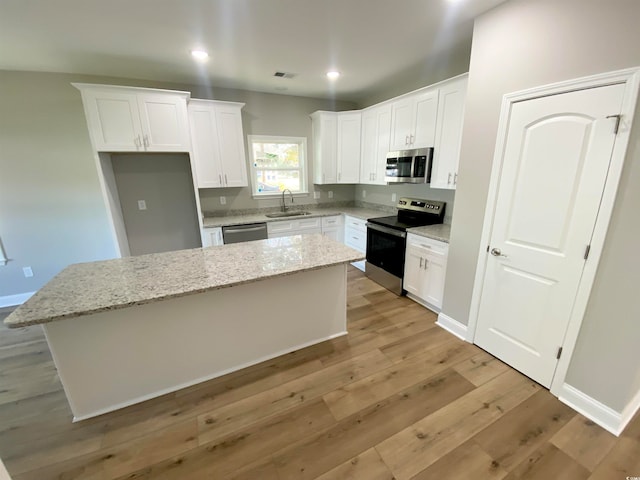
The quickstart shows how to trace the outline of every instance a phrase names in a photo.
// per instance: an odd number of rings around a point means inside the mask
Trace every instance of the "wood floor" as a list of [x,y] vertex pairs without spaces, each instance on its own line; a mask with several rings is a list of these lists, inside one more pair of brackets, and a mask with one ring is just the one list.
[[100,417],[74,424],[40,326],[11,331],[0,327],[0,454],[14,480],[81,479],[239,479],[255,480],[320,479],[404,480],[409,479],[621,479],[640,475],[640,419],[638,415],[618,439],[559,402],[549,392],[476,347],[459,340],[435,325],[435,314],[405,298],[397,298],[351,268],[348,285],[349,336],[311,347],[212,381]]

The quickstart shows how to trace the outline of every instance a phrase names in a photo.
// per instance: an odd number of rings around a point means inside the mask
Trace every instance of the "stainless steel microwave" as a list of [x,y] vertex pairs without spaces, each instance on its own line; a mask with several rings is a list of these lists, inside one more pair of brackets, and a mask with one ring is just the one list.
[[430,183],[433,155],[433,148],[423,148],[419,149],[407,150],[388,152],[386,162],[385,181],[388,183]]

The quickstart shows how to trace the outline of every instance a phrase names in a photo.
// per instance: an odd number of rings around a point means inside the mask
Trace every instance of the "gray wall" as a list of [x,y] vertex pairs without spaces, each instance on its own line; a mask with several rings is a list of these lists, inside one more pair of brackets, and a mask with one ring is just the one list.
[[[635,0],[602,1],[598,0],[512,0],[481,16],[475,23],[458,183],[443,305],[443,313],[463,323],[468,323],[469,311],[502,97],[506,93],[578,77],[640,65],[640,30],[636,24],[640,14],[640,3]],[[640,203],[640,118],[637,116],[606,243],[587,311],[567,378],[568,383],[615,410],[621,410],[640,387],[640,369],[636,354],[640,339],[640,304],[637,300],[640,266],[640,258],[636,250],[640,233],[640,218],[637,208]]]
[[[0,266],[0,297],[35,291],[66,266],[72,263],[110,258],[115,255],[90,144],[82,104],[77,90],[70,85],[71,77],[43,74],[0,72],[0,234],[7,256],[12,260],[5,266]],[[25,278],[22,273],[23,266],[31,266],[35,275],[31,278]]]
[[[451,190],[436,189],[432,189],[427,185],[397,184],[395,185],[357,185],[355,188],[355,199],[359,201],[395,207],[400,197],[412,197],[446,202],[445,215],[445,223],[451,223],[451,218],[455,197],[455,191]],[[397,196],[395,201],[391,200],[394,192]],[[366,196],[363,196],[363,192],[366,192]]]
[[[131,255],[138,255],[201,247],[200,229],[197,216],[197,211],[189,155],[177,153],[171,154],[137,154],[113,154],[111,158],[118,196],[122,210]],[[138,200],[145,200],[147,210],[139,210]]]
[[[71,82],[99,83],[192,91],[192,97],[247,102],[243,117],[245,134],[257,133],[305,136],[311,141],[311,125],[309,114],[318,109],[341,110],[353,108],[354,104],[287,96],[128,79],[79,75],[0,71],[0,238],[11,261],[5,266],[0,266],[0,297],[36,291],[66,266],[72,263],[114,258],[115,251],[103,202],[79,91],[71,86]],[[259,206],[249,197],[249,189],[232,189],[242,205]],[[353,186],[343,186],[334,189],[338,198],[353,198]],[[21,271],[23,266],[31,266],[35,275],[25,279]],[[271,205],[277,205],[277,200],[264,200]],[[326,201],[328,189],[323,188],[325,195],[320,200]],[[204,191],[205,205],[209,195]]]

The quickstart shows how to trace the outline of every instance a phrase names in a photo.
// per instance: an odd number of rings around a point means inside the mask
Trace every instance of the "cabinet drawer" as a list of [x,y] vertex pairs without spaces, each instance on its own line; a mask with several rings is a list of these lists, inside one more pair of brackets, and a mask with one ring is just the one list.
[[345,216],[345,228],[364,233],[366,239],[366,220],[361,219],[349,216]]
[[327,217],[323,217],[322,220],[322,226],[323,228],[330,227],[337,227],[343,225],[343,216],[341,215],[337,215],[335,216]]
[[316,230],[319,232],[321,228],[321,218],[311,218],[307,219],[302,219],[283,221],[276,221],[267,223],[268,234],[277,234],[291,232],[297,232],[309,230]]
[[431,251],[434,253],[441,254],[446,256],[448,253],[448,247],[449,247],[447,243],[432,239],[418,235],[409,233],[407,236],[407,249],[412,248],[416,248],[420,250],[424,253]]
[[348,246],[357,250],[364,253],[366,252],[366,241],[367,243],[366,230],[364,233],[358,230],[351,228],[345,229],[345,234],[344,243]]

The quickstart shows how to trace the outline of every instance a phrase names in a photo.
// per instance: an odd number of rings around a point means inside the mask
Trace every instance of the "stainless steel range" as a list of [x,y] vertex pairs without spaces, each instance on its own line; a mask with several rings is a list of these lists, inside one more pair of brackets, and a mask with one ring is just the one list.
[[437,201],[412,198],[400,198],[397,205],[398,214],[393,216],[370,218],[367,224],[367,243],[365,272],[368,277],[398,295],[405,293],[403,286],[406,240],[407,228],[443,223],[446,203]]

